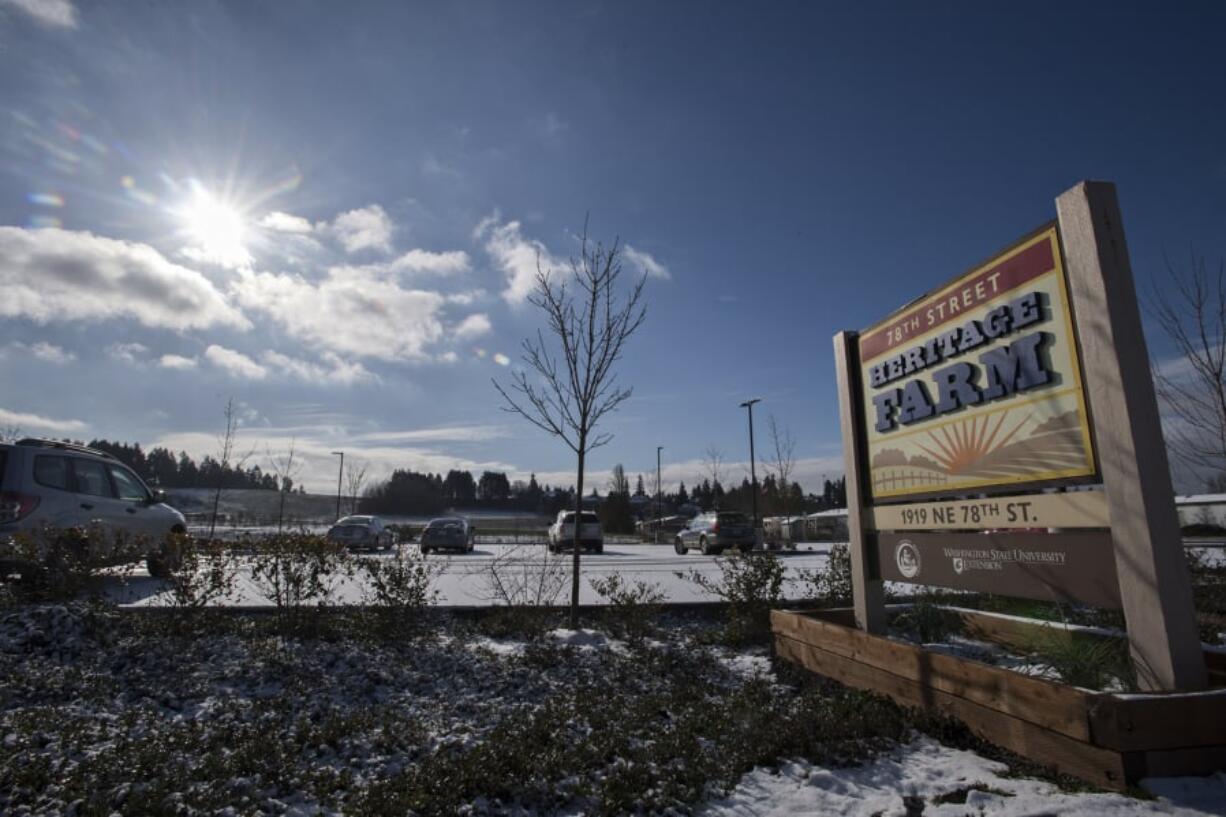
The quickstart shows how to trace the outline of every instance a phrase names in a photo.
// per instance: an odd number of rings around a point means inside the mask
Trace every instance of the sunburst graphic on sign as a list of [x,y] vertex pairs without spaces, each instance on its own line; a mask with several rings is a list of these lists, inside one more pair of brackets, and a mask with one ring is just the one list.
[[969,472],[994,454],[1007,446],[1024,426],[1034,418],[1029,413],[1002,433],[1011,412],[1007,410],[994,417],[975,417],[948,425],[928,432],[930,446],[919,442],[918,447],[935,459],[945,473],[959,475]]

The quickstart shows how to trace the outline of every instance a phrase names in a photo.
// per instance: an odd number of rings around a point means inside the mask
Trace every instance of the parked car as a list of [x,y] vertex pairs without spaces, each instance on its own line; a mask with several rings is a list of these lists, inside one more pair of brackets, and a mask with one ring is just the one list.
[[705,555],[721,552],[730,547],[735,547],[744,552],[752,550],[755,543],[755,536],[751,521],[745,514],[738,512],[720,511],[700,514],[690,521],[689,525],[678,533],[674,539],[674,548],[678,555],[685,555],[690,547],[696,547]]
[[[117,563],[131,558],[131,552],[117,546],[120,539],[137,546],[144,555],[149,572],[156,577],[165,577],[179,559],[172,534],[186,533],[186,524],[182,513],[166,504],[163,492],[150,489],[143,480],[111,454],[82,446],[58,441],[29,438],[10,444],[0,444],[0,542],[9,542],[21,534],[39,537],[53,531],[80,530],[86,534],[77,539],[89,548],[91,561]],[[19,571],[25,564],[11,564]]]
[[390,550],[395,543],[394,533],[388,529],[379,517],[367,515],[352,515],[341,518],[330,529],[326,535],[328,539],[343,544],[347,549]]
[[[551,553],[574,547],[574,535],[575,511],[560,511],[555,521],[548,530],[548,548]],[[598,516],[595,512],[585,511],[581,513],[580,526],[580,548],[597,553],[603,553],[603,530]]]
[[453,550],[461,552],[473,552],[475,545],[475,530],[464,517],[446,517],[431,520],[422,532],[420,539],[420,550],[423,555],[435,550]]

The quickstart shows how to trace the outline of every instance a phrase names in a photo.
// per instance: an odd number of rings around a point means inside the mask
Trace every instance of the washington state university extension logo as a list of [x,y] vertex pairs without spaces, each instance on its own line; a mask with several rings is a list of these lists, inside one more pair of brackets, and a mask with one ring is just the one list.
[[897,546],[895,552],[896,564],[901,575],[908,579],[913,578],[919,574],[921,567],[920,554],[917,547],[908,540],[903,540]]
[[962,558],[956,557],[952,559],[952,565],[954,570],[957,575],[962,575],[964,568],[964,562]]

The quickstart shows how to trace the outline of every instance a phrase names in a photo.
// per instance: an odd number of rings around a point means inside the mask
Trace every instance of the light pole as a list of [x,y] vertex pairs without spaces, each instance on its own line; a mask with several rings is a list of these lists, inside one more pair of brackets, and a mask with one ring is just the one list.
[[659,544],[661,505],[661,456],[662,446],[657,446],[657,476],[656,507],[655,534],[654,538],[655,544]]
[[754,445],[753,420],[752,408],[755,403],[760,402],[760,398],[752,398],[739,405],[748,409],[749,437],[751,461],[751,489],[753,520],[753,527],[755,534],[755,545],[759,529],[757,499],[757,492],[755,462]]
[[331,453],[340,457],[339,463],[338,476],[336,515],[337,520],[340,520],[341,510],[341,498],[343,471],[344,452],[339,451],[335,451]]

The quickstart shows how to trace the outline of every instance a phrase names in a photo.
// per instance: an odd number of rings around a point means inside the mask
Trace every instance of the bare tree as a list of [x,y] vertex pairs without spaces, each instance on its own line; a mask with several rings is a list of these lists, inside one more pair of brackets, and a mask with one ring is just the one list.
[[726,465],[724,452],[713,444],[707,446],[703,454],[703,464],[705,476],[711,481],[713,488],[716,483],[723,484],[723,479],[726,475]]
[[[213,538],[226,475],[230,469],[231,461],[236,459],[235,448],[239,420],[232,397],[227,401],[223,414],[225,421],[225,429],[218,439],[217,459],[219,468],[213,501],[213,506],[210,520],[209,539]],[[233,466],[239,470],[254,453],[254,449],[238,457]]]
[[296,447],[296,438],[291,438],[288,450],[285,455],[277,456],[273,455],[271,451],[267,451],[269,465],[278,478],[279,500],[277,527],[278,533],[282,531],[286,498],[301,468],[301,464],[295,461]]
[[791,481],[795,466],[795,456],[796,440],[790,429],[779,425],[775,417],[772,413],[769,418],[769,429],[772,445],[770,461],[766,464],[767,470],[774,475],[783,511],[787,517],[788,535],[790,539],[791,514],[793,510],[791,492]]
[[346,494],[350,502],[350,514],[357,514],[360,494],[366,481],[369,463],[351,460],[347,466],[345,476]]
[[0,428],[0,443],[13,443],[23,438],[24,433],[22,427],[18,425],[8,425]]
[[622,269],[618,239],[609,247],[589,241],[585,222],[578,258],[570,257],[569,274],[552,272],[542,268],[538,254],[535,287],[528,300],[544,313],[553,343],[547,343],[543,331],[521,343],[526,368],[513,373],[508,388],[493,382],[506,404],[504,408],[564,441],[577,457],[570,621],[577,628],[580,581],[580,540],[585,464],[588,453],[610,442],[612,434],[597,431],[598,423],[631,396],[633,390],[619,385],[614,369],[627,340],[644,322],[647,310],[642,302],[646,278],[645,273],[622,299],[617,295]]
[[1177,422],[1166,424],[1164,430],[1168,447],[1178,461],[1198,474],[1219,481],[1226,472],[1226,263],[1220,264],[1216,274],[1208,272],[1204,259],[1193,256],[1188,272],[1179,271],[1168,260],[1166,281],[1154,284],[1149,311],[1180,356],[1174,363],[1153,366],[1154,381],[1160,401]]

